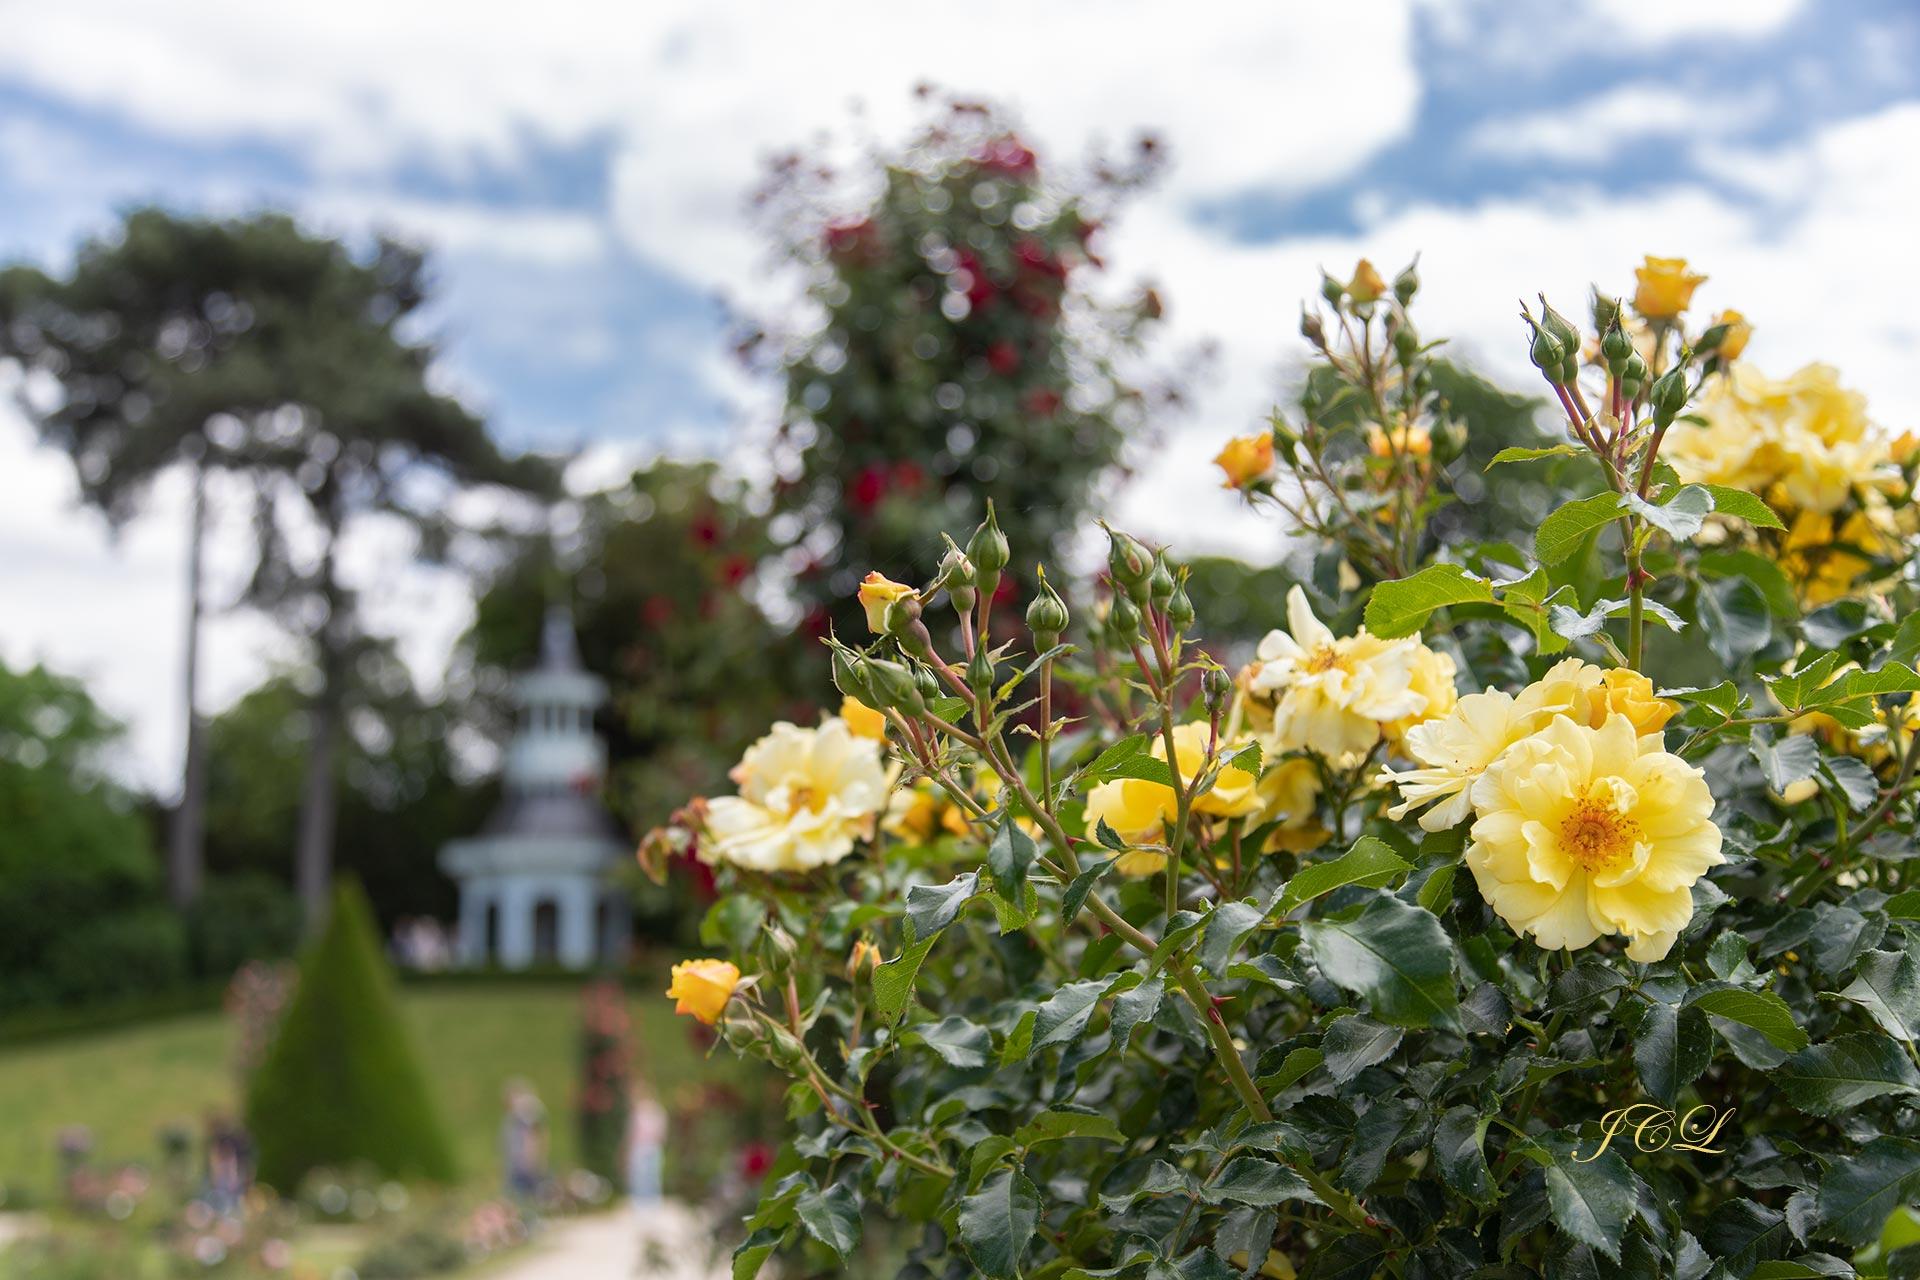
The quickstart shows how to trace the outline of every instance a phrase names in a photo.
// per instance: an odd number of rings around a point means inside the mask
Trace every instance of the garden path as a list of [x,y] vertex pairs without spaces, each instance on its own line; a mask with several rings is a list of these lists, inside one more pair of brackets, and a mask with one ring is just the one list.
[[[543,1236],[522,1258],[487,1276],[489,1280],[726,1280],[730,1273],[729,1259],[723,1251],[716,1260],[707,1257],[715,1242],[711,1225],[703,1216],[679,1202],[666,1201],[653,1208],[643,1222],[629,1209],[552,1222]],[[643,1240],[649,1244],[643,1257]]]

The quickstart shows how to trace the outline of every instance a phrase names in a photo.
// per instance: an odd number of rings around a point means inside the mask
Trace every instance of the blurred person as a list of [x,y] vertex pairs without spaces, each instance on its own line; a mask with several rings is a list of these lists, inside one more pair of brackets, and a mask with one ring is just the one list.
[[627,1124],[625,1163],[628,1193],[635,1210],[643,1214],[661,1199],[663,1184],[662,1170],[664,1149],[669,1129],[669,1117],[648,1081],[638,1080],[632,1090]]
[[545,1109],[529,1081],[516,1079],[509,1083],[505,1092],[505,1115],[500,1132],[506,1189],[509,1196],[525,1205],[534,1202],[545,1182],[548,1138]]

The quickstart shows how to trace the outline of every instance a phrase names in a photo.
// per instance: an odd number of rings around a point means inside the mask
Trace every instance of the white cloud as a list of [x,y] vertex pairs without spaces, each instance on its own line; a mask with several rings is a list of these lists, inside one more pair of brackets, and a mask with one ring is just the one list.
[[1602,165],[1631,147],[1661,140],[1723,138],[1751,131],[1757,122],[1771,115],[1777,96],[1765,85],[1738,92],[1701,94],[1658,83],[1625,84],[1558,110],[1490,119],[1475,127],[1465,138],[1465,147],[1474,152],[1510,160],[1545,159],[1571,164]]
[[1717,36],[1738,38],[1763,36],[1779,30],[1803,8],[1803,0],[1685,0],[1681,3],[1649,3],[1645,0],[1592,0],[1592,9],[1607,31],[1619,33],[1638,44],[1664,43],[1680,39]]

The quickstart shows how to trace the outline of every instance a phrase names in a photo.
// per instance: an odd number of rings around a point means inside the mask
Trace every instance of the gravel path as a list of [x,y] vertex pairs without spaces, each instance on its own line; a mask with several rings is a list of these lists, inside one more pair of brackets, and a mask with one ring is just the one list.
[[640,1220],[630,1208],[550,1223],[544,1235],[524,1255],[502,1269],[488,1272],[488,1280],[728,1280],[731,1263],[725,1250],[716,1259],[707,1256],[714,1245],[713,1228],[701,1215],[675,1202],[662,1202]]

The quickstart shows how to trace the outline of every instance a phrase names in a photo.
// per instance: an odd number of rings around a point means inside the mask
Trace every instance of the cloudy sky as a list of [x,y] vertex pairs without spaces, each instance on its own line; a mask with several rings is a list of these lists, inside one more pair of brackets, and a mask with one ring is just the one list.
[[[768,394],[729,362],[723,300],[766,308],[783,296],[743,215],[743,194],[767,153],[850,125],[897,137],[919,80],[1008,102],[1043,153],[1077,154],[1151,128],[1169,143],[1174,168],[1103,244],[1115,276],[1156,282],[1170,303],[1174,347],[1209,339],[1219,348],[1190,417],[1171,426],[1119,503],[1125,520],[1181,548],[1276,553],[1276,532],[1239,515],[1206,466],[1221,437],[1252,428],[1303,353],[1294,324],[1323,264],[1343,275],[1363,252],[1389,270],[1422,253],[1421,325],[1503,380],[1531,385],[1512,300],[1543,289],[1572,308],[1592,281],[1625,293],[1639,254],[1685,255],[1711,276],[1697,303],[1741,309],[1759,325],[1747,357],[1774,372],[1820,357],[1839,364],[1890,426],[1920,423],[1915,287],[1920,285],[1920,15],[1908,0],[1821,4],[1805,0],[1592,0],[1548,9],[1475,0],[1349,0],[1318,4],[851,4],[337,3],[0,1],[0,257],[57,266],[132,203],[231,213],[278,205],[342,236],[394,229],[436,249],[445,377],[512,446],[590,448],[605,475],[648,451],[735,453],[768,423]],[[76,507],[64,460],[38,449],[16,412],[0,405],[0,656],[79,671],[135,730],[128,770],[165,790],[176,754],[181,491],[162,484],[146,516],[116,542]],[[429,674],[467,621],[465,590],[449,577],[390,571],[394,549],[371,540],[357,551],[363,581],[383,581],[379,617]],[[234,616],[215,628],[208,681],[216,704],[247,688],[288,646],[263,624]]]

